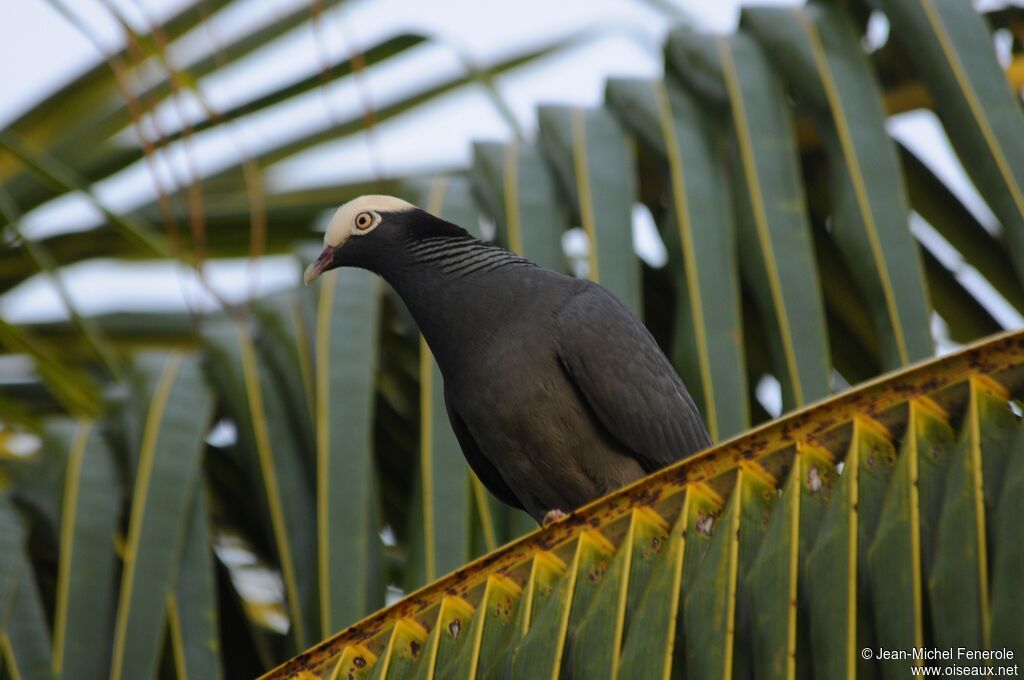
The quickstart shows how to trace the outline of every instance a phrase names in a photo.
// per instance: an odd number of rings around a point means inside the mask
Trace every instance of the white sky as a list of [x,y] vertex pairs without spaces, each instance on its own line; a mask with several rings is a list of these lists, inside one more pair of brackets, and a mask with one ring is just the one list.
[[[462,72],[465,56],[479,63],[493,62],[524,44],[538,44],[588,28],[603,37],[500,79],[497,85],[523,128],[532,131],[538,103],[599,104],[609,75],[654,76],[662,72],[661,44],[672,19],[657,6],[674,4],[702,28],[727,31],[735,25],[738,0],[518,0],[514,2],[459,0],[357,0],[325,13],[317,31],[294,31],[268,49],[200,82],[205,100],[221,111],[257,87],[267,91],[297,76],[317,72],[325,56],[342,56],[404,30],[435,37],[434,43],[366,72],[359,85],[347,80],[249,118],[231,129],[198,136],[190,154],[203,174],[234,163],[241,151],[254,152],[301,127],[322,127],[359,111],[363,96],[378,108],[426,81],[439,81]],[[510,129],[481,90],[469,87],[436,100],[410,114],[378,126],[371,140],[360,134],[320,146],[270,168],[266,177],[272,191],[366,179],[377,173],[399,175],[437,167],[468,165],[471,140],[510,138]],[[1,127],[101,57],[97,47],[44,0],[4,0],[0,15]],[[70,266],[64,275],[79,309],[87,314],[118,310],[182,310],[186,304],[209,306],[193,274],[173,264],[130,264],[104,260]],[[931,165],[987,226],[996,222],[949,150],[945,135],[931,114],[917,112],[893,118],[889,129]],[[171,55],[176,64],[187,64],[212,44],[267,22],[296,3],[292,0],[244,0],[205,29],[182,40]],[[34,236],[91,228],[99,222],[98,212],[85,197],[72,194],[26,214],[21,228]],[[64,310],[49,281],[36,276],[0,299],[0,316],[14,323],[64,317]],[[152,177],[142,163],[96,185],[95,198],[113,210],[128,210],[153,199]],[[62,0],[75,11],[104,50],[118,49],[123,38],[99,0]],[[173,13],[183,0],[108,0],[136,28]],[[224,297],[235,300],[248,292],[248,267],[241,261],[211,265],[209,274]],[[260,265],[259,288],[265,292],[293,284],[299,275],[288,258],[282,256]],[[636,211],[635,240],[640,255],[656,265],[665,253],[646,211]],[[165,105],[156,115],[163,132],[181,127],[181,111],[191,118],[202,110],[196,100]],[[161,172],[165,182],[186,177],[181,146],[162,156]],[[1020,326],[1024,319],[989,294],[990,306],[1006,326]],[[947,258],[942,261],[955,269],[963,264]]]

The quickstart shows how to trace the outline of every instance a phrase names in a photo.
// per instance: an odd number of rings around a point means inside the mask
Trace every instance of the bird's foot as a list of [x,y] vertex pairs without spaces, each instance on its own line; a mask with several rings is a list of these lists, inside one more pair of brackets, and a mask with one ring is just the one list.
[[559,509],[552,509],[547,512],[542,521],[542,527],[545,527],[566,517],[567,515],[565,512]]

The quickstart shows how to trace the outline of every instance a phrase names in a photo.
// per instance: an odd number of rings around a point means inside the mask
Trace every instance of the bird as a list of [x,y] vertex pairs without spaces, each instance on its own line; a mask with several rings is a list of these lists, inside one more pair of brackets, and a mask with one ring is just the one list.
[[576,508],[674,462],[710,447],[710,440],[698,410],[686,387],[645,326],[617,297],[597,283],[546,269],[493,243],[472,237],[467,231],[398,197],[366,194],[341,205],[328,223],[321,254],[303,272],[306,285],[338,266],[359,268],[378,274],[404,302],[436,360],[442,377],[445,406],[454,434],[471,469],[489,491],[503,503],[524,510],[543,526],[561,519]]

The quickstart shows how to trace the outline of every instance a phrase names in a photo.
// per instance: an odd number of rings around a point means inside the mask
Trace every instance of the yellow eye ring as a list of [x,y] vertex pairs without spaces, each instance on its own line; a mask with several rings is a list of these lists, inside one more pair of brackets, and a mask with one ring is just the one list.
[[370,228],[374,223],[374,216],[368,211],[361,211],[355,218],[354,223],[357,230],[364,231]]

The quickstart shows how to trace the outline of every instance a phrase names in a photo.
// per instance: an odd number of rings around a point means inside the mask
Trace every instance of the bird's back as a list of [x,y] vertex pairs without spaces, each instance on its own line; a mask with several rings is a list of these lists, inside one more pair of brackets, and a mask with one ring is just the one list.
[[650,472],[710,446],[710,440],[698,410],[682,381],[648,330],[624,304],[603,287],[591,284],[567,302],[558,315],[557,332],[560,360],[603,425],[634,454],[646,471]]

